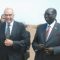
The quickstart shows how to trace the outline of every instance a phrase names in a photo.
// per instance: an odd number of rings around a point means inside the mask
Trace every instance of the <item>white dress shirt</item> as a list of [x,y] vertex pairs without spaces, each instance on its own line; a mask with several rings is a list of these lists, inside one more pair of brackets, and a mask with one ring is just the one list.
[[[13,26],[14,21],[13,20],[10,24],[9,29],[10,27],[10,34],[11,34]],[[5,32],[6,33],[8,25],[7,21],[6,23]]]
[[56,21],[53,22],[53,23],[49,25],[48,23],[47,26],[46,31],[50,25],[50,28],[48,34],[46,38],[47,41],[48,39],[50,34],[54,26]]

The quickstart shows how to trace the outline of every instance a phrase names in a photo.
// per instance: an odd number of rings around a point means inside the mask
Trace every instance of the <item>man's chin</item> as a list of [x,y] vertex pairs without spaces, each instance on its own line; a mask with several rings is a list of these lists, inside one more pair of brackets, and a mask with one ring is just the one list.
[[54,22],[47,22],[49,25],[53,23]]
[[5,22],[10,23],[13,21],[10,20]]

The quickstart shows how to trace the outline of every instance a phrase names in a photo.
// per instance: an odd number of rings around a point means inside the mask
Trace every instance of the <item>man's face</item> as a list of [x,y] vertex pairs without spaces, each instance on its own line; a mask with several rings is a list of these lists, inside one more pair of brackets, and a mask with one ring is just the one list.
[[14,15],[13,14],[13,10],[11,9],[7,9],[4,11],[5,19],[7,22],[11,22],[13,19]]
[[45,15],[44,16],[47,23],[50,24],[55,20],[56,16],[55,12],[54,14],[54,9],[48,9],[45,13]]
[[4,22],[5,21],[5,17],[3,13],[1,16],[1,21]]

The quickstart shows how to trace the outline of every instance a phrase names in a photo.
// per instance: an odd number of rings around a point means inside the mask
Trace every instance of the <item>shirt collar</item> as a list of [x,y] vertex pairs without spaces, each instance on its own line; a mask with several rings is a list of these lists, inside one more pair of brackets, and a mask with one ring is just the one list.
[[52,29],[54,26],[56,21],[53,22],[53,23],[49,25],[48,23],[47,26],[50,26]]
[[[10,24],[10,26],[12,26],[14,22],[14,19]],[[7,25],[8,25],[7,21],[6,24]]]

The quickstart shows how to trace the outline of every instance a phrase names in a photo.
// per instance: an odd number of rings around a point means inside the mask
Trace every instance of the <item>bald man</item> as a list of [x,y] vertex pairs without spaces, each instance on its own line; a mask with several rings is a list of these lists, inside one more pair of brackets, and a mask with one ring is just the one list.
[[1,27],[0,32],[0,60],[24,60],[24,51],[29,44],[28,40],[29,42],[28,38],[29,39],[28,35],[30,35],[26,33],[27,31],[26,32],[24,24],[14,21],[14,13],[12,8],[6,8],[4,11],[4,15],[5,21],[6,22],[2,23],[0,29]]
[[45,20],[47,23],[43,24],[38,26],[37,29],[34,39],[32,45],[35,52],[36,53],[35,60],[60,60],[60,25],[56,20],[56,18],[57,12],[55,8],[48,8],[45,12],[44,16]]

